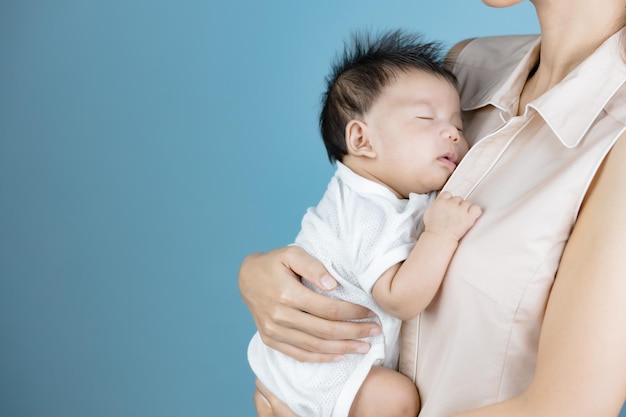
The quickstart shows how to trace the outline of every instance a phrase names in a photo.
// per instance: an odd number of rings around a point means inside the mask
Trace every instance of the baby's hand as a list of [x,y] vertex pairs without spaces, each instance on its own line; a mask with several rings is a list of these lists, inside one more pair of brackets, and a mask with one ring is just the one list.
[[448,192],[442,192],[427,209],[424,215],[424,219],[425,231],[436,234],[459,241],[474,224],[482,213],[482,209],[478,206],[457,196],[453,196]]

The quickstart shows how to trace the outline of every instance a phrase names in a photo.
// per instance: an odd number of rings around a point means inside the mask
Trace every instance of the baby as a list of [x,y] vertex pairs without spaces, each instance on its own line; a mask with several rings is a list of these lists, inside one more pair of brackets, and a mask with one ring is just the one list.
[[355,35],[329,73],[320,116],[320,128],[330,161],[338,167],[317,207],[308,209],[294,243],[321,261],[339,283],[331,296],[362,305],[376,313],[383,334],[367,338],[372,348],[363,355],[347,355],[343,361],[331,363],[301,363],[264,345],[258,333],[251,340],[247,353],[250,365],[262,384],[284,402],[299,416],[359,416],[417,416],[420,404],[417,389],[411,380],[397,371],[400,321],[415,317],[431,302],[441,283],[458,243],[483,212],[480,208],[467,201],[444,192],[435,198],[469,148],[463,135],[459,96],[454,75],[442,65],[440,45],[433,43],[423,43],[418,35],[392,31],[379,36]]

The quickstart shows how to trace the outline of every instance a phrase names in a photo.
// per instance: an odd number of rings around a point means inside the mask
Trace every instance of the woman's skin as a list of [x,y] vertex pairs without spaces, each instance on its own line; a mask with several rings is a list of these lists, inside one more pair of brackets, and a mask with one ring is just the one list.
[[[625,134],[618,141],[605,160],[588,191],[574,229],[565,249],[548,303],[541,332],[535,376],[529,388],[521,396],[454,417],[529,417],[576,416],[612,417],[617,416],[626,396],[626,257],[626,144]],[[242,295],[250,309],[265,344],[301,361],[337,361],[344,353],[357,353],[367,349],[367,343],[355,340],[380,330],[372,323],[342,322],[367,316],[367,309],[313,293],[300,284],[297,275],[323,289],[332,289],[334,282],[320,263],[295,246],[261,254],[250,255],[242,264],[239,281]],[[626,24],[626,0],[533,0],[541,28],[540,66],[523,88],[518,112],[523,112],[524,106],[555,85],[588,56],[605,40]],[[259,389],[271,403],[271,408],[256,391],[254,398],[259,417],[292,417],[292,413],[258,384]],[[489,6],[506,7],[522,1],[483,0]]]

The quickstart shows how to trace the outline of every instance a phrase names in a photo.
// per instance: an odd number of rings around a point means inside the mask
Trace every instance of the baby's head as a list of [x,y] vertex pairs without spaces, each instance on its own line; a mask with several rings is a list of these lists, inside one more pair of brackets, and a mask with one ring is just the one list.
[[327,79],[327,87],[320,116],[320,128],[330,162],[341,161],[359,174],[386,185],[399,196],[406,198],[409,193],[427,193],[441,188],[467,150],[467,144],[462,133],[460,105],[455,76],[443,66],[440,44],[423,42],[419,35],[392,30],[375,38],[368,34],[354,35],[351,44],[347,45],[342,55],[335,63]]

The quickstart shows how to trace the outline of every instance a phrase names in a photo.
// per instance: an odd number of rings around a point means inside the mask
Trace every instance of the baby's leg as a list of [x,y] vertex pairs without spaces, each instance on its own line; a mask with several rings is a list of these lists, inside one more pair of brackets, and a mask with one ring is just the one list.
[[415,385],[410,379],[398,372],[384,367],[373,366],[357,394],[351,407],[349,417],[378,417],[382,416],[389,417],[416,417],[420,407],[420,401],[417,389]]

